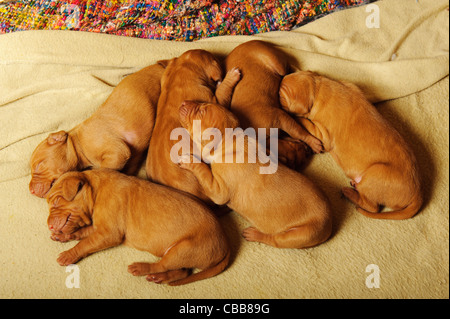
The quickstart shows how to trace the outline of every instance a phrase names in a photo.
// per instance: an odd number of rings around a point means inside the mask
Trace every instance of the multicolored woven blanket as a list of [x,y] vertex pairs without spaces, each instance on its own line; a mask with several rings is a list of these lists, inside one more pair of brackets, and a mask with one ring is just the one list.
[[191,0],[186,1],[172,0],[0,0],[0,33],[6,33],[25,30],[73,30],[104,33],[142,38],[185,41],[192,41],[207,37],[223,35],[248,35],[277,30],[288,30],[331,12],[341,9],[370,2],[369,0],[315,0],[286,1],[272,0],[239,0],[235,1]]

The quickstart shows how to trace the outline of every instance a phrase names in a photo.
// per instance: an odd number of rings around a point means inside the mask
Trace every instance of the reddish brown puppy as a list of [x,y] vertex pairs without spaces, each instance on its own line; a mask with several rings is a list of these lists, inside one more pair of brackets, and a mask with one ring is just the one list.
[[[218,205],[226,205],[251,222],[253,226],[245,229],[243,235],[247,240],[261,242],[278,248],[303,248],[315,246],[327,240],[331,233],[331,212],[328,200],[321,190],[310,180],[298,172],[279,164],[277,169],[267,174],[262,174],[262,168],[264,164],[260,161],[252,162],[249,158],[252,140],[248,138],[243,140],[244,144],[239,145],[236,139],[230,141],[229,129],[236,129],[239,125],[239,121],[229,110],[217,104],[185,101],[180,108],[180,121],[194,139],[193,128],[194,120],[202,120],[202,131],[212,127],[220,131],[222,139],[216,143],[215,153],[208,158],[209,166],[203,162],[194,164],[192,155],[185,156],[179,165],[184,169],[191,171],[198,180],[207,195]],[[211,142],[202,139],[193,141],[200,146],[204,157]],[[240,163],[235,160],[227,163],[227,157],[231,159],[238,159],[242,153],[244,160]]]
[[234,69],[229,71],[223,79],[221,66],[216,58],[210,53],[204,50],[191,50],[184,53],[179,57],[159,62],[167,67],[161,83],[161,96],[158,103],[158,110],[153,135],[150,142],[146,165],[146,172],[150,180],[182,190],[210,203],[210,201],[191,172],[180,169],[177,165],[177,159],[171,158],[171,150],[177,142],[177,136],[171,136],[173,131],[181,126],[178,117],[178,110],[181,103],[185,100],[193,100],[203,102],[217,102],[224,105],[228,105],[234,85],[240,80],[239,70]]
[[164,71],[163,67],[159,65],[152,65],[124,78],[113,91],[104,104],[89,118],[69,131],[61,131],[51,134],[37,146],[31,157],[30,163],[32,176],[29,187],[31,193],[43,198],[50,189],[53,182],[65,172],[83,169],[89,167],[104,167],[122,171],[128,174],[133,175],[137,173],[147,150],[154,125],[157,102],[160,94],[160,80]]
[[[159,283],[168,283],[172,285],[180,285],[211,277],[223,271],[228,264],[230,253],[227,240],[218,222],[207,207],[199,201],[170,188],[107,169],[95,169],[82,172],[69,172],[61,176],[54,185],[47,196],[50,212],[48,223],[53,240],[66,241],[76,239],[81,241],[72,248],[60,254],[57,260],[60,265],[72,264],[89,255],[98,251],[123,244],[148,252],[161,258],[157,263],[134,263],[128,267],[128,271],[135,276],[147,275],[147,280]],[[192,268],[198,268],[202,271],[189,275]]]
[[[300,123],[312,134],[323,142],[325,151],[329,152],[351,180],[351,187],[344,187],[342,191],[345,197],[356,205],[358,211],[368,217],[386,219],[405,219],[414,216],[423,203],[416,158],[404,139],[379,113],[365,98],[362,92],[353,84],[335,81],[313,73],[303,71],[288,75],[282,81],[280,92],[281,103],[284,109],[297,116]],[[383,206],[391,208],[392,211],[380,213]]]
[[288,59],[284,52],[269,43],[253,39],[238,46],[227,56],[225,62],[226,70],[239,69],[241,73],[241,79],[234,89],[230,107],[232,111],[238,118],[243,129],[250,127],[255,129],[262,128],[266,129],[267,138],[269,138],[270,128],[277,128],[287,133],[291,139],[279,139],[279,155],[281,161],[293,167],[298,166],[307,155],[304,143],[292,141],[294,139],[303,141],[310,146],[313,151],[317,153],[322,151],[321,142],[310,134],[286,112],[281,109],[279,98],[279,89],[282,78],[289,72],[289,66]]

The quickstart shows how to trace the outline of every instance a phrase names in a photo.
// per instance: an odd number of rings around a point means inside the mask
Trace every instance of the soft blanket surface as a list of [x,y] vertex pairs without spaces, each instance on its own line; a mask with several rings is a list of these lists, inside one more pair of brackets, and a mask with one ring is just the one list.
[[[0,297],[5,298],[449,298],[449,80],[449,24],[448,1],[385,0],[374,3],[378,9],[380,20],[379,28],[367,28],[367,19],[377,8],[364,6],[337,12],[292,31],[269,32],[255,36],[232,36],[214,37],[192,42],[175,42],[141,39],[83,32],[57,31],[27,31],[0,35]],[[334,229],[332,237],[322,245],[304,250],[279,249],[243,240],[240,232],[250,224],[233,212],[220,218],[232,245],[233,253],[230,267],[216,277],[179,287],[152,284],[127,272],[127,265],[139,261],[157,261],[156,257],[128,247],[120,246],[96,253],[79,262],[79,288],[70,288],[73,270],[57,265],[56,260],[59,253],[76,244],[51,242],[47,224],[48,208],[45,200],[32,196],[27,189],[30,178],[29,158],[36,145],[54,131],[71,128],[92,114],[124,76],[160,59],[174,57],[189,49],[200,48],[224,56],[239,44],[252,39],[260,39],[274,43],[290,54],[297,67],[358,84],[380,111],[410,143],[417,157],[424,185],[425,203],[421,212],[412,219],[401,221],[372,220],[359,214],[350,203],[340,197],[340,189],[350,182],[328,154],[315,155],[304,172],[326,192],[332,204]]]
[[0,33],[5,33],[24,30],[74,30],[105,33],[143,38],[188,41],[197,40],[201,38],[222,35],[248,35],[277,30],[289,30],[297,25],[306,23],[316,18],[337,10],[369,2],[369,0],[303,0],[299,1],[257,0],[225,1],[197,0],[193,1],[165,0],[154,1],[146,0],[16,0],[10,1],[6,0],[7,4],[0,6]]

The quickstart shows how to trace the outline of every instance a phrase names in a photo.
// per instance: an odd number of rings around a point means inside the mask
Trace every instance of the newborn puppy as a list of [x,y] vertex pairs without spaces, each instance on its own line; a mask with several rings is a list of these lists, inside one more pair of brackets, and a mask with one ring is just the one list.
[[[360,90],[353,84],[335,81],[311,72],[296,72],[285,77],[282,82],[280,92],[280,98],[283,108],[297,116],[301,124],[313,135],[322,141],[325,150],[329,152],[351,180],[351,187],[342,188],[343,195],[356,205],[358,211],[368,217],[386,219],[405,219],[414,216],[422,206],[422,200],[417,163],[414,154],[400,134],[379,114],[375,107],[367,101]],[[393,211],[380,213],[382,206],[390,207]]]
[[178,110],[181,103],[185,100],[195,100],[201,102],[217,102],[224,105],[228,105],[232,93],[232,89],[240,77],[239,71],[234,69],[228,72],[223,82],[218,85],[222,78],[222,69],[216,58],[210,53],[204,50],[191,50],[184,53],[179,57],[159,62],[167,67],[161,82],[161,96],[158,103],[158,110],[153,135],[150,142],[146,165],[146,170],[148,178],[155,182],[173,187],[194,195],[210,204],[212,204],[191,172],[178,168],[176,159],[171,159],[171,149],[177,142],[177,135],[171,139],[171,134],[173,130],[180,127],[178,116]]
[[[207,207],[198,201],[175,190],[108,169],[98,169],[81,172],[68,172],[58,179],[47,196],[50,212],[47,225],[53,234],[51,238],[62,242],[74,239],[82,239],[76,246],[60,254],[57,260],[60,265],[72,264],[89,255],[98,251],[123,244],[148,252],[161,258],[157,263],[134,263],[128,267],[128,271],[135,276],[148,275],[146,280],[158,283],[168,283],[172,285],[180,285],[211,277],[223,271],[228,264],[230,253],[226,238],[218,222]],[[190,275],[189,270],[193,268],[204,269],[197,273]]]
[[[282,78],[289,72],[288,60],[284,53],[268,43],[262,41],[254,40],[242,44],[235,48],[227,57],[225,61],[226,69],[231,70],[237,67],[243,76],[234,89],[231,104],[231,110],[238,118],[243,129],[250,127],[255,128],[265,128],[269,138],[270,128],[279,128],[288,134],[291,138],[304,141],[317,153],[322,151],[321,142],[310,134],[287,113],[281,109],[279,98],[279,89]],[[280,160],[293,166],[298,166],[299,162],[308,155],[304,144],[287,139],[279,139],[279,150]]]
[[137,174],[138,170],[147,150],[154,125],[157,102],[160,94],[160,80],[164,71],[163,67],[159,65],[151,65],[123,79],[113,91],[106,101],[97,110],[91,117],[67,132],[63,131],[52,133],[45,140],[40,143],[32,154],[30,163],[32,176],[29,186],[30,193],[43,198],[50,189],[53,182],[64,173],[68,171],[81,170],[88,167],[102,167],[120,170],[131,175]]
[[[243,235],[247,240],[261,242],[275,247],[286,248],[304,248],[317,245],[325,241],[331,235],[331,215],[329,203],[322,191],[303,175],[282,165],[278,165],[278,170],[273,174],[260,174],[261,162],[253,163],[249,160],[239,163],[227,163],[223,159],[227,157],[227,143],[226,128],[235,129],[239,124],[238,119],[228,110],[220,105],[208,103],[184,102],[180,108],[180,121],[192,136],[193,120],[201,120],[202,131],[210,127],[220,130],[223,138],[217,145],[214,155],[209,157],[210,167],[203,162],[194,164],[190,155],[184,158],[178,165],[183,168],[192,172],[198,180],[207,195],[218,205],[225,204],[251,222],[255,226],[245,229]],[[231,144],[231,154],[237,158],[242,151],[247,159],[250,140],[246,139],[244,145],[239,145],[235,142]],[[211,142],[200,140],[193,143],[199,143],[202,148],[207,147]]]

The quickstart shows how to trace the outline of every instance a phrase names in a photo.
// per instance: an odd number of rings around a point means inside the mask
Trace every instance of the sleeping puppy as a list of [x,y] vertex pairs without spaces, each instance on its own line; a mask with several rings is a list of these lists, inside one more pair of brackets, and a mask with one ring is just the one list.
[[53,182],[65,172],[83,169],[89,167],[102,167],[120,170],[131,175],[137,174],[148,147],[154,124],[157,103],[160,93],[160,80],[164,71],[163,67],[159,65],[151,65],[123,79],[113,91],[106,101],[97,110],[92,116],[69,131],[61,131],[51,134],[37,146],[32,155],[30,163],[32,176],[29,186],[30,193],[43,198],[50,189]]
[[195,100],[201,102],[217,102],[224,105],[228,105],[231,97],[233,87],[240,78],[239,70],[234,69],[227,73],[222,83],[222,69],[217,59],[210,53],[204,50],[191,50],[184,53],[179,57],[159,62],[167,67],[161,82],[161,96],[158,103],[158,110],[153,135],[150,142],[146,165],[146,170],[148,178],[153,181],[162,184],[184,191],[212,204],[191,172],[179,168],[176,164],[177,160],[171,159],[171,150],[177,142],[177,136],[171,136],[173,130],[180,127],[178,116],[178,110],[181,103],[185,100]]
[[300,140],[306,142],[315,153],[322,152],[321,142],[310,134],[287,113],[281,109],[279,101],[279,87],[283,76],[287,74],[289,70],[288,60],[285,54],[267,42],[253,40],[237,46],[227,57],[225,61],[226,69],[231,70],[238,67],[242,77],[234,89],[231,104],[231,110],[238,118],[243,129],[250,127],[255,128],[265,128],[268,139],[270,128],[278,128],[290,135],[290,139],[279,139],[279,151],[280,161],[291,166],[297,166],[308,154],[304,143],[296,142],[291,139]]
[[[184,156],[179,164],[181,168],[191,171],[202,186],[205,192],[216,204],[221,205],[225,204],[251,222],[254,227],[250,227],[244,230],[243,235],[247,240],[261,242],[275,247],[286,248],[303,248],[315,246],[325,241],[331,235],[331,215],[329,203],[322,191],[303,175],[282,165],[278,165],[278,170],[272,174],[261,174],[260,169],[263,164],[259,161],[253,162],[249,160],[250,138],[244,139],[244,144],[240,145],[235,141],[229,144],[229,137],[226,128],[236,129],[239,125],[237,117],[224,107],[214,103],[198,103],[186,100],[180,107],[180,121],[193,137],[193,120],[201,120],[203,133],[208,127],[218,129],[222,135],[220,142],[216,142],[216,147],[213,155],[209,156],[204,150],[212,142],[203,140],[193,141],[203,148],[202,153],[206,156],[210,166],[203,162],[199,163],[194,163],[191,155]],[[245,160],[241,163],[235,162],[227,163],[228,152],[232,153],[230,158],[238,158],[242,152]]]
[[[146,280],[158,283],[168,283],[172,285],[180,285],[211,277],[223,271],[229,262],[230,252],[226,238],[218,222],[207,207],[198,201],[187,196],[178,191],[108,169],[95,169],[82,172],[68,172],[58,179],[47,196],[50,212],[48,219],[48,226],[52,233],[52,239],[63,242],[75,239],[81,241],[72,248],[60,254],[57,260],[60,265],[72,264],[89,255],[98,251],[123,244],[148,252],[161,258],[157,263],[134,263],[128,267],[128,271],[135,276],[148,275]],[[189,270],[193,268],[204,269],[197,273],[190,275]]]
[[[280,100],[284,109],[298,117],[299,122],[312,134],[323,142],[325,150],[329,152],[351,180],[351,187],[342,188],[343,195],[356,205],[358,211],[368,217],[384,219],[405,219],[414,216],[422,205],[422,201],[417,163],[413,152],[401,136],[378,112],[375,107],[367,101],[360,90],[353,84],[335,81],[311,72],[296,72],[285,77],[282,82],[280,92]],[[380,213],[382,206],[390,207],[393,211]]]

